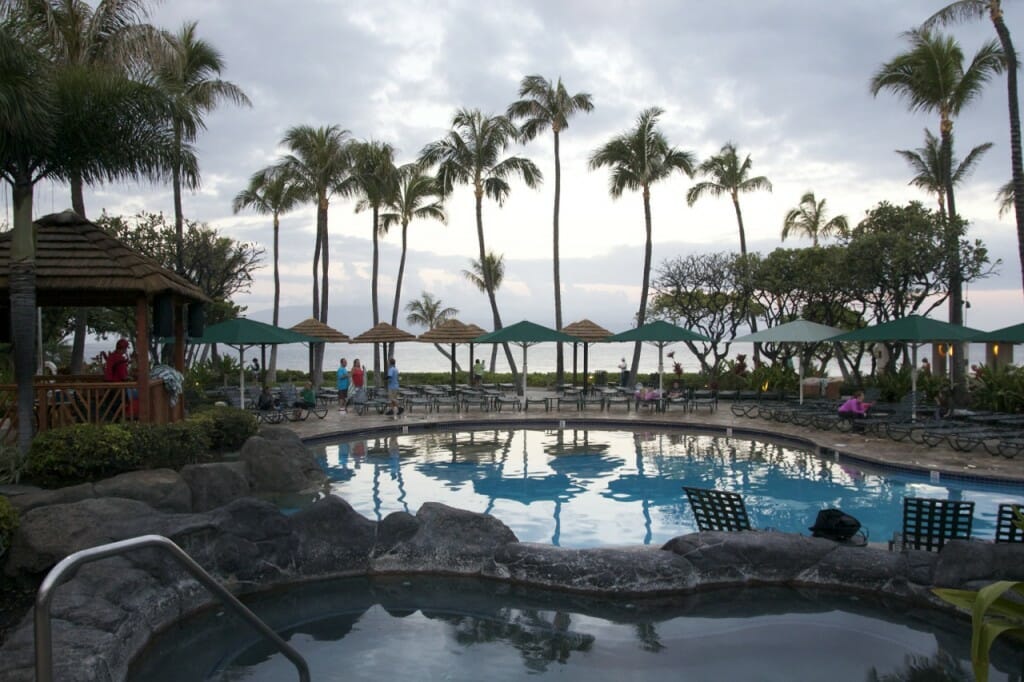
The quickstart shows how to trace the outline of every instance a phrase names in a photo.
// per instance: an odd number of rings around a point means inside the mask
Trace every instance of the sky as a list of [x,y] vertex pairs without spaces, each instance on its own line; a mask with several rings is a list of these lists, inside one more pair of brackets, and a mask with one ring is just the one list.
[[[640,194],[609,197],[607,169],[589,171],[588,159],[596,148],[632,127],[641,111],[654,105],[664,109],[660,127],[673,145],[706,159],[730,141],[753,160],[752,173],[769,177],[774,189],[741,197],[749,250],[767,253],[780,246],[807,247],[808,239],[779,240],[783,217],[808,189],[827,201],[828,211],[856,221],[880,202],[935,201],[908,184],[911,170],[893,150],[921,148],[926,126],[937,132],[937,114],[913,113],[893,94],[871,95],[868,84],[875,70],[908,47],[903,34],[946,4],[942,0],[697,2],[692,0],[527,0],[522,2],[271,0],[167,0],[155,7],[150,23],[173,31],[189,20],[198,21],[198,35],[219,49],[227,66],[221,76],[244,89],[254,105],[248,108],[225,104],[206,117],[207,128],[197,140],[203,187],[184,194],[185,215],[267,251],[250,293],[237,298],[255,318],[269,320],[272,295],[270,218],[249,213],[234,215],[230,204],[252,173],[275,162],[283,151],[278,144],[289,127],[339,125],[358,139],[386,140],[398,149],[398,162],[413,161],[425,145],[444,136],[458,107],[504,114],[525,74],[563,80],[570,92],[591,93],[594,112],[576,115],[562,136],[561,270],[563,283],[563,323],[588,318],[616,332],[633,326],[642,276],[644,225]],[[969,237],[981,239],[1002,262],[997,276],[968,287],[967,325],[990,329],[1021,321],[1021,282],[1015,230],[1010,217],[998,218],[995,192],[1010,176],[1005,78],[998,78],[955,122],[959,151],[990,141],[994,146],[957,194],[958,211],[970,221]],[[554,326],[551,219],[554,169],[550,132],[525,145],[512,145],[507,153],[530,157],[547,180],[537,191],[516,180],[503,207],[487,200],[482,211],[488,249],[505,256],[506,274],[497,299],[506,325],[524,318]],[[478,253],[471,192],[461,187],[448,200],[449,223],[415,222],[410,226],[408,264],[401,305],[427,291],[460,312],[460,319],[491,328],[486,298],[460,275]],[[740,249],[735,216],[729,199],[708,197],[688,208],[684,194],[697,180],[678,175],[652,190],[654,267],[671,257]],[[335,199],[329,208],[331,325],[353,336],[370,327],[371,216],[354,212],[354,201]],[[292,324],[310,316],[315,209],[307,205],[281,218],[282,324]],[[86,194],[87,212],[131,215],[142,210],[174,215],[170,187],[128,183],[97,187]],[[381,315],[390,320],[400,243],[398,229],[381,241]],[[996,34],[987,20],[950,28],[969,56]],[[69,207],[67,188],[43,183],[37,190],[35,209],[39,216]],[[1024,36],[1024,7],[1006,2],[1006,22],[1013,34]],[[945,306],[933,315],[945,320]]]

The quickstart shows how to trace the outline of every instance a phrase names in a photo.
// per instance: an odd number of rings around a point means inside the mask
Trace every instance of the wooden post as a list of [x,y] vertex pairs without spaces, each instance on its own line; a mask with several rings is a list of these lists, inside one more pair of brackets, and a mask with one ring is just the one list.
[[175,340],[174,347],[174,368],[179,372],[184,373],[185,363],[186,326],[184,314],[184,302],[176,296],[173,307],[174,313],[174,336]]
[[137,300],[136,309],[136,335],[137,377],[139,408],[138,418],[142,422],[148,422],[152,421],[149,387],[150,382],[149,377],[150,366],[148,353],[149,349],[149,323],[150,317],[149,312],[150,308],[148,298],[141,295]]

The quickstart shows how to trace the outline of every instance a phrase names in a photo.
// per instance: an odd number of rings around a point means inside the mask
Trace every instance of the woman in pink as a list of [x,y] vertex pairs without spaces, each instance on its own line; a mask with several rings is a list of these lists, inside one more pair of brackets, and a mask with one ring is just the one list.
[[350,373],[353,386],[356,390],[364,388],[365,378],[365,373],[362,367],[359,359],[355,359]]
[[863,401],[864,392],[859,390],[854,392],[852,396],[839,407],[838,412],[840,416],[850,418],[864,418],[872,404],[867,402]]

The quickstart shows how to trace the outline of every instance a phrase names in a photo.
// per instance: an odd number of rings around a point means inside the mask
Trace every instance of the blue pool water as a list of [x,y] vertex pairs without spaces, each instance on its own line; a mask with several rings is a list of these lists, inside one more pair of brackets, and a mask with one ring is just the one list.
[[415,512],[423,502],[434,501],[473,511],[491,513],[507,524],[521,541],[546,542],[565,547],[589,547],[661,543],[697,528],[682,489],[683,485],[731,490],[743,495],[754,527],[806,533],[820,508],[838,507],[859,519],[874,541],[886,541],[901,524],[904,496],[975,500],[974,536],[992,538],[997,507],[1002,502],[1024,503],[1024,486],[979,483],[885,471],[845,460],[823,457],[799,447],[774,442],[679,431],[550,430],[506,427],[466,431],[435,431],[386,437],[349,439],[314,448],[332,481],[332,491],[347,500],[360,513],[377,521],[393,511]]
[[[343,580],[305,585],[248,600],[250,606],[306,658],[316,682],[363,680],[503,681],[539,677],[588,682],[725,681],[795,682],[887,680],[971,680],[969,656],[970,624],[942,613],[907,609],[904,605],[830,592],[769,587],[713,591],[709,593],[647,600],[617,600],[524,589],[484,580],[413,577]],[[276,682],[296,679],[295,667],[231,615],[215,612],[180,622],[156,641],[129,677],[130,682],[186,682],[236,680]],[[992,651],[990,681],[1019,679],[1021,651],[1002,641]]]

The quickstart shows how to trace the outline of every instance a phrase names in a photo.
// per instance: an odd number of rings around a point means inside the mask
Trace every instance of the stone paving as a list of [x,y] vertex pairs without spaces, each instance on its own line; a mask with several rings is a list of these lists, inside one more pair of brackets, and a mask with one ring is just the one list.
[[[542,405],[531,404],[527,411],[513,410],[506,406],[500,411],[483,411],[476,407],[457,413],[448,408],[431,412],[420,406],[407,411],[397,419],[371,411],[359,416],[353,410],[341,414],[334,405],[323,421],[312,415],[304,422],[284,422],[306,441],[357,432],[380,431],[430,424],[471,427],[488,424],[571,421],[574,425],[584,421],[597,427],[651,425],[706,427],[717,430],[733,429],[738,436],[742,433],[762,436],[781,435],[803,439],[818,447],[880,464],[964,476],[980,477],[1024,483],[1024,457],[1010,458],[991,455],[979,446],[971,452],[958,452],[944,444],[934,447],[906,442],[897,442],[883,436],[826,431],[779,423],[758,418],[737,417],[732,412],[728,401],[722,401],[714,412],[704,409],[690,413],[674,405],[667,412],[635,411],[616,404],[609,410],[601,410],[595,405],[581,411],[572,406],[546,411]],[[530,392],[530,398],[552,397],[554,393]]]

